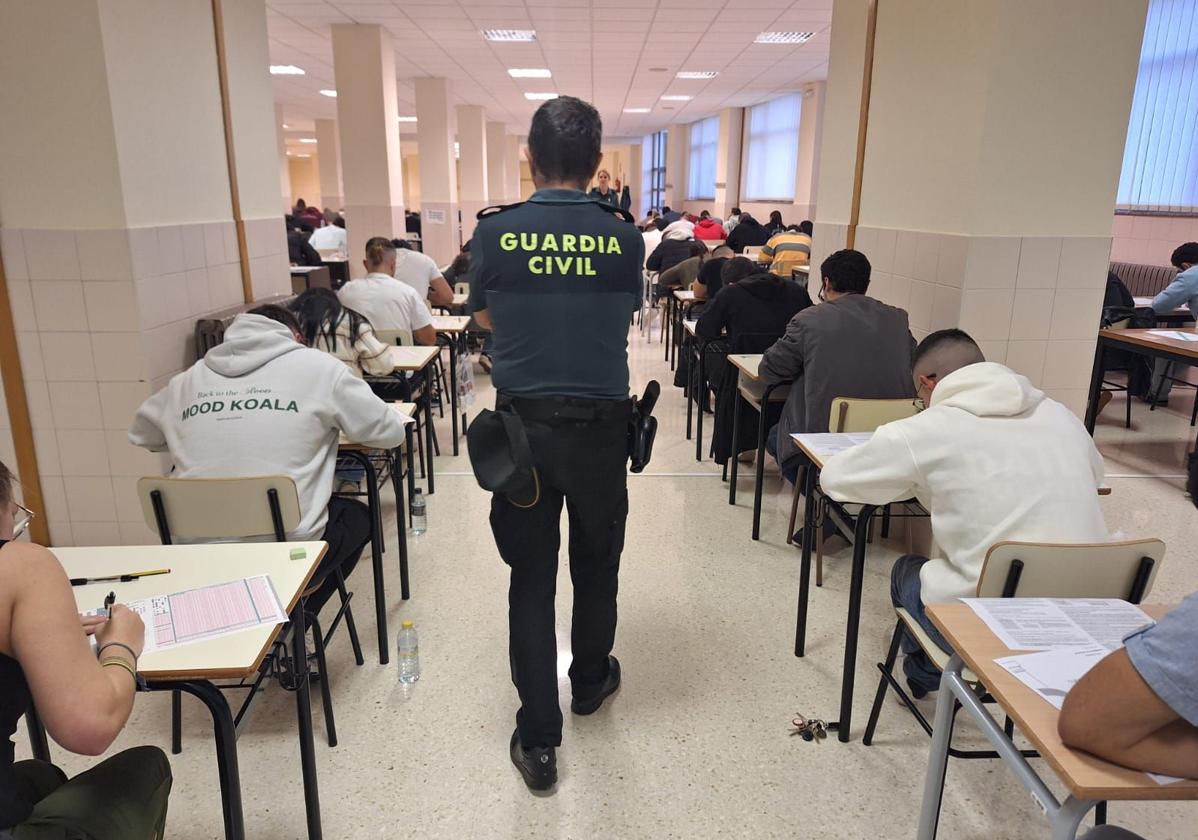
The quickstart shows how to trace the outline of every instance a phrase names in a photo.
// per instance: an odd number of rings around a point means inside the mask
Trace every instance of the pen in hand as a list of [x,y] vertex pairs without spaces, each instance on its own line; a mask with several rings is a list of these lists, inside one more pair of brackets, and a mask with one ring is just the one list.
[[112,613],[112,607],[116,600],[115,592],[112,591],[105,597],[103,607],[106,610],[108,619],[111,619]]

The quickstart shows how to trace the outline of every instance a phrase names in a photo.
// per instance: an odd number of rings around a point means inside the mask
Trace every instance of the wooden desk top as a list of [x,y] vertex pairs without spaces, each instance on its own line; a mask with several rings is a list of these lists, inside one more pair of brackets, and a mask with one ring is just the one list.
[[759,367],[763,358],[763,354],[730,354],[726,357],[730,363],[739,370],[745,379],[755,382],[760,380]]
[[304,275],[319,269],[325,268],[325,266],[305,266],[291,265],[289,270],[292,275]]
[[464,332],[470,319],[469,316],[454,316],[439,315],[431,317],[436,332],[449,333],[459,333]]
[[1198,341],[1184,341],[1152,334],[1155,330],[1138,329],[1134,330],[1122,330],[1100,329],[1098,335],[1104,339],[1129,345],[1169,351],[1188,358],[1198,359]]
[[[171,573],[127,582],[109,582],[72,588],[80,611],[97,609],[109,591],[116,592],[118,603],[171,593],[268,573],[280,601],[288,612],[293,609],[328,545],[322,541],[303,542],[51,548],[71,578],[119,573],[124,570],[170,567]],[[217,638],[145,653],[139,661],[140,672],[149,680],[202,679],[237,679],[255,674],[277,633],[277,625],[259,627]],[[302,560],[290,560],[292,548],[304,548],[308,555]]]
[[695,302],[695,295],[693,291],[689,290],[678,290],[673,292],[673,295],[675,299],[681,302]]
[[393,346],[388,348],[393,363],[394,371],[414,371],[421,370],[429,364],[439,355],[441,348],[437,346],[411,345],[407,346]]
[[[1005,711],[1016,721],[1018,728],[1033,744],[1074,796],[1087,800],[1198,800],[1198,781],[1187,781],[1166,785],[1159,785],[1142,772],[1120,767],[1084,753],[1075,751],[1063,745],[1057,730],[1059,712],[993,660],[1013,654],[964,603],[930,605],[927,609],[928,615],[969,667],[981,680]],[[1145,612],[1157,619],[1169,610],[1167,606],[1144,606]]]
[[[417,409],[417,404],[408,402],[400,402],[396,403],[388,403],[392,410],[401,415],[405,423],[410,422],[415,416]],[[361,444],[349,441],[343,433],[339,436],[339,449],[359,451],[370,451],[372,448]]]

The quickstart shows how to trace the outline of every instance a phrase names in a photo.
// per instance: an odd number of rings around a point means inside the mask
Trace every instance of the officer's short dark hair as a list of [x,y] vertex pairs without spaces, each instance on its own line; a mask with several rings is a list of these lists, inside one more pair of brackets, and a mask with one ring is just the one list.
[[838,293],[852,293],[865,294],[870,283],[871,265],[863,253],[849,249],[844,249],[834,253],[824,260],[820,269],[822,278],[828,279],[832,290]]
[[598,112],[591,104],[572,96],[560,96],[541,104],[532,118],[528,138],[528,152],[536,170],[547,180],[569,182],[589,182],[595,172],[601,158],[602,123]]
[[759,269],[753,261],[743,257],[735,257],[726,261],[721,268],[720,273],[722,283],[726,285],[737,282],[755,273]]
[[267,304],[250,309],[247,314],[257,315],[268,318],[286,326],[295,334],[302,334],[299,323],[294,314],[284,307],[273,304]]
[[1174,267],[1180,269],[1184,263],[1188,263],[1192,265],[1198,265],[1198,242],[1187,242],[1177,247],[1172,254],[1171,258],[1171,262]]

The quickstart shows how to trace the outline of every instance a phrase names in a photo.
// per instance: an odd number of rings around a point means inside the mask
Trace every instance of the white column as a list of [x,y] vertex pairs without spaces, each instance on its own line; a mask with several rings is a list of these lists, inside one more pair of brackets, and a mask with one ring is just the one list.
[[669,206],[672,210],[682,211],[687,195],[687,171],[689,152],[689,131],[686,125],[671,125],[668,130],[667,137],[666,164],[666,179],[663,202],[663,206]]
[[727,108],[720,111],[717,151],[714,211],[716,216],[726,219],[739,201],[740,189],[744,108]]
[[342,165],[350,266],[352,275],[360,265],[367,240],[373,236],[398,237],[405,232],[394,49],[391,34],[378,25],[334,24],[332,30],[335,75],[337,87],[337,123]]
[[508,135],[506,139],[506,166],[507,190],[505,203],[516,203],[523,199],[521,186],[523,153],[521,138],[516,135]]
[[804,86],[802,93],[794,206],[797,221],[813,218],[818,181],[823,115],[826,90],[826,82],[820,81]]
[[281,201],[285,215],[290,213],[293,206],[289,168],[289,164],[286,149],[283,109],[283,105],[275,105],[276,146],[278,161]]
[[497,205],[507,203],[507,169],[508,165],[506,127],[502,122],[487,121],[486,126],[487,175],[487,200],[490,205]]
[[419,164],[421,191],[423,250],[441,264],[447,263],[459,253],[461,245],[455,149],[456,122],[447,79],[425,77],[414,80],[418,128]]
[[485,111],[480,105],[461,105],[456,107],[457,135],[460,151],[458,163],[459,185],[459,197],[461,212],[461,235],[463,241],[468,241],[472,235],[476,224],[477,213],[488,206],[488,156]]
[[317,143],[320,184],[320,196],[321,206],[336,211],[342,207],[344,199],[339,143],[337,124],[335,120],[319,120],[315,121],[315,132]]

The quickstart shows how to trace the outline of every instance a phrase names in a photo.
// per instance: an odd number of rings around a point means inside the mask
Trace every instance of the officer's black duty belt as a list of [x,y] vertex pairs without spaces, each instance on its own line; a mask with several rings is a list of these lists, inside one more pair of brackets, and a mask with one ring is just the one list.
[[536,422],[564,421],[571,422],[593,422],[618,419],[626,419],[633,414],[633,403],[631,399],[614,400],[566,397],[531,398],[501,394],[497,396],[496,408],[500,410],[510,408],[524,420]]

